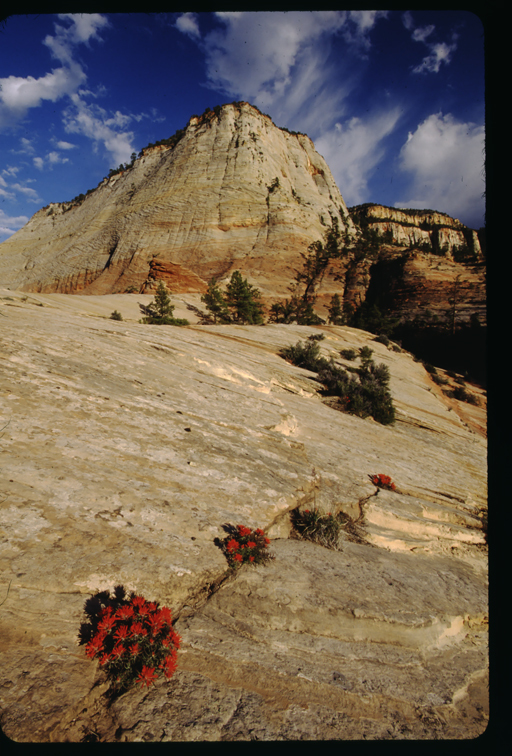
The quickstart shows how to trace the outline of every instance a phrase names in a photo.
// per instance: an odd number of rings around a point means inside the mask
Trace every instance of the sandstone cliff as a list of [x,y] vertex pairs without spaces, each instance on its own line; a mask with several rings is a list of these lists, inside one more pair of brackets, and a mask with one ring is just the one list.
[[[168,741],[302,739],[467,739],[483,733],[488,719],[487,656],[486,450],[484,405],[466,405],[447,398],[411,354],[386,348],[364,331],[332,326],[150,326],[138,324],[136,299],[129,295],[70,297],[60,294],[23,295],[0,290],[0,424],[2,467],[0,487],[0,723],[7,736],[17,741]],[[101,697],[106,687],[100,671],[75,642],[85,599],[94,591],[121,584],[171,608],[183,640],[176,676],[149,689],[133,688],[107,708]],[[389,366],[397,420],[392,427],[333,411],[322,399],[314,375],[279,358],[278,349],[321,331],[321,354],[340,360],[340,349],[371,346],[377,360]],[[269,566],[246,568],[227,580],[227,562],[215,543],[227,522],[266,529],[276,558]],[[295,508],[316,506],[325,511],[343,511],[349,519],[337,552],[293,537],[290,516]],[[368,477],[376,472],[391,475],[398,491],[377,490]],[[198,294],[178,297],[176,314],[181,318]],[[106,319],[114,308],[126,314],[125,323]]]
[[151,283],[152,261],[167,265],[168,280],[175,292],[186,291],[191,277],[199,277],[198,288],[213,276],[224,278],[237,268],[265,294],[284,295],[303,253],[336,217],[342,229],[355,230],[330,170],[307,136],[278,129],[269,118],[247,103],[234,103],[190,119],[180,138],[146,149],[128,170],[113,175],[76,203],[52,204],[36,213],[29,223],[0,246],[0,284],[26,291],[103,294],[145,289]]
[[[212,275],[225,281],[236,268],[260,289],[267,306],[289,296],[288,287],[302,264],[301,254],[336,221],[347,244],[347,254],[330,267],[318,288],[317,311],[325,319],[331,296],[336,293],[348,307],[356,308],[368,298],[385,306],[389,314],[403,318],[423,317],[426,309],[442,321],[446,319],[454,296],[457,300],[455,322],[464,324],[473,313],[485,324],[485,265],[477,233],[441,212],[400,210],[371,203],[347,209],[326,163],[306,135],[277,128],[268,117],[247,103],[232,103],[191,118],[186,128],[167,140],[146,147],[132,164],[104,179],[96,189],[67,203],[54,203],[36,213],[27,225],[0,246],[0,284],[25,291],[97,294],[153,291],[159,278],[174,292],[203,292]],[[374,254],[354,254],[353,245],[370,230],[382,241]]]

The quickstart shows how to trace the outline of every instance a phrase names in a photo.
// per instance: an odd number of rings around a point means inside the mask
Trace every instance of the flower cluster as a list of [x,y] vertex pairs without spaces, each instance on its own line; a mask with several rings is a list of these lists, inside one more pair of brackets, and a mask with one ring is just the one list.
[[267,550],[270,541],[265,535],[263,530],[259,529],[253,530],[243,525],[239,525],[235,528],[231,528],[231,534],[223,541],[223,550],[231,567],[236,568],[245,563],[250,563],[259,564],[264,563],[274,558]]
[[339,535],[345,523],[346,516],[341,512],[336,515],[331,513],[323,514],[316,507],[311,510],[307,509],[301,510],[297,509],[292,512],[292,522],[295,530],[301,537],[318,543],[328,548],[336,548],[338,544]]
[[389,476],[384,474],[375,474],[370,476],[369,476],[372,483],[377,487],[393,491],[396,491],[396,487]]
[[144,598],[133,593],[127,598],[123,586],[116,586],[113,598],[108,591],[100,592],[86,601],[84,609],[89,621],[82,624],[79,633],[79,644],[85,644],[86,655],[91,659],[98,658],[100,667],[107,673],[114,691],[123,691],[136,681],[149,687],[161,673],[169,680],[175,672],[180,638],[173,628],[171,612],[167,607],[159,608],[158,602],[149,602]]

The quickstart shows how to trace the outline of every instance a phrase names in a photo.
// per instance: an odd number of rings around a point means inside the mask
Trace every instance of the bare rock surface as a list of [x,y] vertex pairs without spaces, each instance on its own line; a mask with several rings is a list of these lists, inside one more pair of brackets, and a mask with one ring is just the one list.
[[[138,325],[138,296],[83,297],[54,294],[28,296],[0,290],[0,725],[14,741],[166,741],[306,739],[473,738],[485,730],[488,716],[487,661],[487,549],[482,517],[486,510],[485,407],[473,407],[473,424],[466,421],[410,354],[388,349],[365,332],[338,326],[199,326],[180,327]],[[106,706],[106,680],[76,641],[84,601],[92,592],[121,584],[171,608],[183,641],[174,678],[148,689],[134,688]],[[393,427],[334,411],[321,397],[315,375],[278,357],[279,349],[321,331],[321,353],[343,362],[338,350],[369,345],[376,361],[388,364],[397,419]],[[232,576],[215,539],[224,537],[227,523],[265,528],[275,559],[268,566],[244,567]],[[289,513],[298,506],[345,513],[350,518],[336,551],[294,537]],[[377,490],[368,477],[375,473],[389,474],[398,490]],[[199,305],[199,294],[181,297],[174,315],[189,318],[188,304]],[[125,311],[125,322],[107,320],[113,309]]]

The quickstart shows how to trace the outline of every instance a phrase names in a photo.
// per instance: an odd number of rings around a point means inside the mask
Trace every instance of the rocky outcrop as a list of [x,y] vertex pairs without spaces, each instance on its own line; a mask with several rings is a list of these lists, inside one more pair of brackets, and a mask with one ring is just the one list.
[[436,254],[442,254],[455,259],[461,252],[472,258],[474,262],[481,262],[483,258],[481,247],[477,231],[467,228],[458,220],[452,218],[446,214],[430,210],[406,210],[392,208],[376,204],[369,203],[352,207],[348,210],[356,222],[376,231],[382,238],[387,234],[392,243],[401,246],[414,247],[419,245],[429,247]]
[[[480,405],[464,405],[466,420],[410,353],[385,348],[364,331],[332,326],[209,326],[159,327],[137,324],[137,296],[26,295],[5,290],[0,293],[1,342],[0,425],[3,478],[0,485],[0,723],[6,736],[20,742],[261,740],[276,739],[468,739],[483,733],[488,720],[487,653],[486,439],[484,398],[475,388]],[[175,677],[148,690],[136,687],[106,707],[102,674],[76,642],[84,601],[91,593],[120,583],[172,609],[182,641]],[[321,352],[348,367],[357,365],[341,358],[339,350],[369,345],[377,362],[388,364],[397,419],[393,427],[334,411],[321,397],[315,375],[278,357],[278,349],[322,331]],[[226,523],[265,528],[275,559],[269,566],[244,567],[232,578],[215,539],[224,537]],[[290,513],[317,505],[324,512],[345,512],[347,524],[336,552],[294,537]],[[378,473],[391,475],[397,491],[377,490],[368,476]],[[176,315],[181,318],[200,295],[176,297]],[[113,309],[123,312],[124,322],[107,320]]]
[[[224,278],[237,268],[266,294],[284,294],[308,245],[319,238],[335,217],[342,229],[355,230],[329,168],[308,137],[277,128],[268,117],[247,103],[234,103],[190,119],[186,129],[177,138],[147,149],[129,168],[103,180],[95,190],[71,203],[53,204],[35,214],[25,226],[0,246],[0,284],[25,291],[100,294],[142,290],[152,270],[151,263],[179,265],[189,275],[199,276],[200,287],[213,276]],[[181,288],[178,276],[176,292],[189,290]]]

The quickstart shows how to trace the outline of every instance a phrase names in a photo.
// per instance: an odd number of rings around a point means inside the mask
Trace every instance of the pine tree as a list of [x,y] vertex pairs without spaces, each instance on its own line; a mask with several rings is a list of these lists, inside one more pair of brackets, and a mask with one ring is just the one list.
[[248,283],[247,279],[243,279],[239,271],[234,271],[227,286],[225,300],[231,312],[233,322],[245,324],[261,324],[264,322],[263,313],[264,315],[263,307],[260,301],[260,291]]
[[330,305],[328,309],[328,320],[330,324],[337,325],[342,325],[344,321],[342,307],[340,298],[338,294],[334,294],[331,300]]
[[140,322],[147,324],[187,325],[190,323],[185,319],[178,319],[173,317],[174,305],[172,305],[168,290],[164,282],[160,280],[157,289],[154,300],[147,306],[139,303],[139,308],[144,316]]
[[207,309],[213,316],[215,325],[218,322],[223,323],[227,323],[231,322],[231,316],[230,316],[227,304],[222,293],[218,287],[216,278],[212,278],[209,282],[207,292],[201,296],[201,301],[205,304]]

